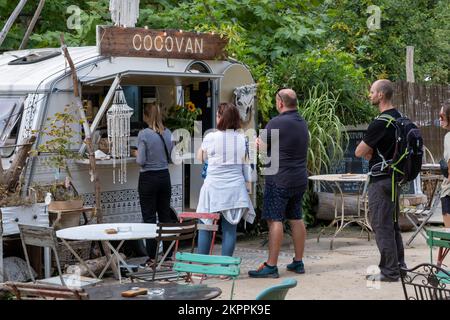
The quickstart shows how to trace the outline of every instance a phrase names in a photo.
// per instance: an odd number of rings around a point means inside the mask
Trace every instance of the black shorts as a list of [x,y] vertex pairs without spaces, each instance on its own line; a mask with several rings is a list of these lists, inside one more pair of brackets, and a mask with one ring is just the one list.
[[448,214],[450,213],[450,196],[446,196],[441,198],[442,212],[443,215]]
[[264,206],[261,219],[277,221],[282,221],[286,219],[293,220],[302,220],[302,203],[303,195],[305,191],[306,187],[299,187],[285,188],[279,187],[275,184],[270,182],[266,182],[264,194]]

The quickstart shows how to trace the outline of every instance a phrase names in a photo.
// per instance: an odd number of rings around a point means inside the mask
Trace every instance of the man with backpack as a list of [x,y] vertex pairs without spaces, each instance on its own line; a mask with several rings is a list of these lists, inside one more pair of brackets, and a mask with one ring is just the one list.
[[398,142],[399,131],[395,124],[403,116],[395,109],[391,101],[393,94],[393,84],[388,80],[378,80],[372,84],[370,91],[370,100],[373,106],[378,106],[380,114],[369,126],[364,138],[356,148],[355,155],[369,160],[370,176],[368,191],[370,223],[375,234],[376,241],[381,257],[379,265],[380,270],[379,274],[366,276],[368,280],[390,282],[398,281],[400,277],[400,267],[406,267],[404,259],[404,248],[398,223],[399,203],[398,187],[395,178],[400,170],[394,166],[399,162],[403,161],[404,157],[395,155],[399,151]]

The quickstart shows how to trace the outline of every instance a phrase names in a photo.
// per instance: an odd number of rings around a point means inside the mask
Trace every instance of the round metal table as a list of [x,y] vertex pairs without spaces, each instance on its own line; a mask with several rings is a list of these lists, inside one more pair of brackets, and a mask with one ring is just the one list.
[[[103,224],[96,224],[86,225],[63,229],[56,231],[56,234],[80,262],[82,264],[86,267],[90,274],[96,277],[83,261],[70,246],[67,240],[104,241],[112,251],[114,253],[111,257],[102,271],[98,278],[101,279],[111,263],[114,256],[132,273],[131,269],[123,259],[119,253],[120,248],[126,240],[151,239],[157,237],[156,228],[156,224],[140,223],[107,223]],[[105,233],[107,229],[115,229],[119,231],[114,234]],[[115,248],[111,245],[110,241],[120,241],[119,245]],[[120,280],[120,272],[117,273]]]
[[[372,229],[368,220],[368,204],[366,200],[368,180],[368,174],[325,174],[323,175],[317,175],[311,176],[307,179],[320,183],[327,183],[332,188],[334,195],[334,219],[328,227],[336,225],[336,229],[330,243],[330,250],[333,249],[334,238],[347,226],[352,223],[357,223],[367,232],[369,241],[370,239],[370,233]],[[356,194],[358,207],[357,210],[357,215],[345,215],[345,195],[340,184],[350,182],[355,182],[359,184],[359,192]],[[341,200],[341,205],[340,212],[339,214],[337,202],[339,197]],[[318,241],[325,228],[323,228],[319,233],[317,240]],[[363,203],[363,214],[361,214],[361,199]]]

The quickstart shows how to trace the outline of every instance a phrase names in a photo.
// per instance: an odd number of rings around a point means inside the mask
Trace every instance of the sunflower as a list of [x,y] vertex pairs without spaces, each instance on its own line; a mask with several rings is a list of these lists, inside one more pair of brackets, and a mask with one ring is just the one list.
[[196,110],[194,103],[193,103],[189,101],[189,102],[186,103],[186,108],[189,110],[187,111],[193,112],[197,111]]

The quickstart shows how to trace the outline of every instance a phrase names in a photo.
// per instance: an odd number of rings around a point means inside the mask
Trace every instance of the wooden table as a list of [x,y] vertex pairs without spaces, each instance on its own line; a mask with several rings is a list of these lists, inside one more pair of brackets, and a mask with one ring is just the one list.
[[[131,283],[106,286],[96,286],[85,289],[89,296],[89,300],[210,300],[219,296],[222,292],[220,288],[214,287],[209,287],[205,285],[195,285],[179,284],[171,282],[166,283],[150,282],[139,282],[137,283]],[[151,291],[151,289],[164,289],[163,293],[159,295],[143,295],[130,298],[122,297],[121,292],[129,290],[134,287],[147,288]]]
[[[370,239],[370,233],[372,230],[368,218],[368,205],[366,200],[368,179],[368,174],[325,174],[323,175],[316,175],[308,177],[311,180],[320,183],[327,183],[332,188],[334,195],[334,219],[328,227],[336,225],[336,229],[330,243],[330,250],[332,250],[334,240],[339,233],[347,226],[352,223],[357,223],[367,232],[369,241]],[[350,182],[359,183],[359,191],[356,195],[357,197],[357,215],[345,215],[345,199],[349,194],[344,194],[340,184],[347,183]],[[338,211],[337,201],[339,197],[341,200],[341,207]],[[322,229],[318,236],[317,241],[318,241],[324,229]],[[361,200],[363,203],[363,208],[361,208]],[[360,214],[362,210],[364,214]],[[351,194],[353,196],[356,194]]]

